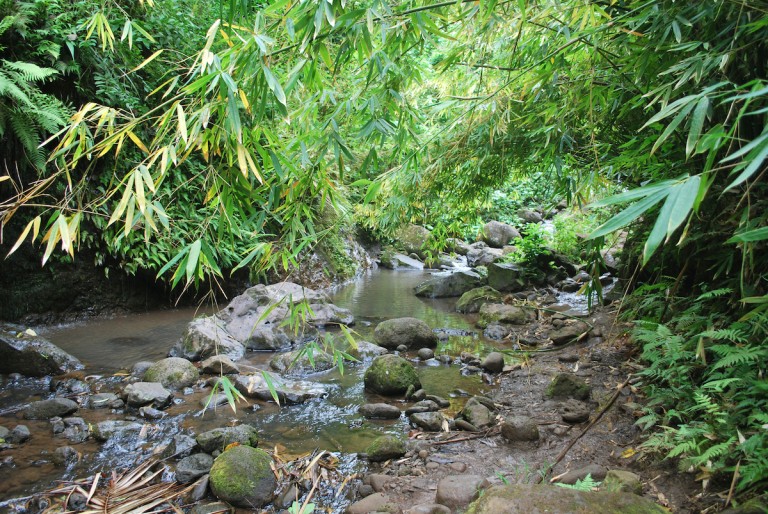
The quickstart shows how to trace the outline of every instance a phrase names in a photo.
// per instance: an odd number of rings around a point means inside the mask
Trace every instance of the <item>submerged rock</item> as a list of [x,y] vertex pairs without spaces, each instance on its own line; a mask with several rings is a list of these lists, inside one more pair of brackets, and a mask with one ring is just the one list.
[[165,388],[179,389],[193,385],[197,380],[199,376],[198,369],[188,360],[182,358],[170,357],[156,362],[144,373],[144,381],[149,382],[160,382]]
[[386,395],[393,395],[404,394],[411,385],[418,390],[421,386],[420,381],[414,367],[411,363],[399,356],[389,354],[377,357],[366,371],[364,377],[365,389],[374,392]]
[[22,327],[17,325],[2,323],[0,327],[0,374],[19,373],[26,376],[42,377],[48,375],[60,375],[75,370],[83,369],[83,365],[79,360],[45,339],[27,331]]
[[566,505],[569,514],[592,514],[598,512],[604,514],[663,514],[665,510],[650,500],[632,494],[613,492],[605,492],[581,491],[554,486],[542,485],[516,484],[514,485],[497,486],[486,490],[480,498],[469,506],[466,514],[511,514],[535,512],[563,512]]
[[409,348],[436,347],[438,339],[436,335],[425,322],[416,318],[408,317],[403,318],[397,318],[384,321],[378,324],[374,331],[374,339],[379,346],[392,350],[401,345],[405,345]]
[[258,445],[259,435],[257,430],[252,426],[243,424],[232,427],[224,427],[218,428],[199,434],[196,438],[196,442],[204,452],[211,453],[224,450],[227,446],[233,443],[255,447]]
[[475,288],[482,286],[484,281],[483,277],[474,271],[463,270],[454,272],[437,274],[432,278],[418,285],[415,289],[416,296],[431,298],[454,297],[458,297]]
[[[324,385],[315,382],[299,380],[289,380],[270,373],[273,386],[280,402],[286,404],[300,404],[312,399],[326,396],[329,392]],[[274,401],[272,393],[266,380],[262,374],[240,375],[234,379],[235,388],[245,396],[265,401]]]
[[457,302],[455,308],[457,312],[466,313],[474,313],[478,312],[483,304],[488,303],[502,303],[502,294],[491,286],[484,286],[472,289],[462,295]]
[[252,509],[260,507],[272,501],[277,486],[275,477],[271,468],[272,458],[264,451],[246,446],[235,446],[224,452],[216,458],[210,471],[210,488],[215,496],[235,506]]
[[25,419],[49,419],[55,417],[64,417],[78,410],[79,406],[76,402],[65,398],[54,398],[54,399],[32,402],[24,412]]

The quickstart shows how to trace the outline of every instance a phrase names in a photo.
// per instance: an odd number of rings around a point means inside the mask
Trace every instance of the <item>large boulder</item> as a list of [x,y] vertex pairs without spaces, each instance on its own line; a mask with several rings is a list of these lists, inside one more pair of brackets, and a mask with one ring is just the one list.
[[410,224],[400,227],[396,232],[394,238],[396,246],[403,250],[409,254],[414,253],[423,258],[425,253],[423,248],[430,235],[430,231],[422,226]]
[[390,269],[419,270],[424,270],[424,264],[420,261],[400,253],[383,252],[380,259],[382,267]]
[[405,345],[409,348],[436,347],[438,341],[437,337],[426,323],[416,318],[405,317],[407,318],[397,318],[384,321],[378,324],[374,331],[374,340],[380,346],[392,350],[401,345]]
[[245,353],[245,346],[230,335],[222,321],[213,315],[196,319],[190,322],[184,335],[171,351],[171,356],[180,357],[193,361],[204,359],[217,355],[224,355],[235,361],[241,359]]
[[494,248],[502,248],[516,238],[520,237],[519,231],[511,225],[497,221],[490,221],[484,225],[480,235],[482,240],[490,246]]
[[502,294],[491,286],[483,286],[466,292],[458,300],[455,308],[457,312],[466,313],[477,313],[483,304],[488,303],[502,303]]
[[25,409],[24,416],[27,419],[49,419],[55,417],[64,417],[77,411],[80,406],[72,400],[64,398],[55,398],[53,399],[33,402]]
[[[289,405],[300,404],[314,398],[325,397],[328,393],[327,388],[321,384],[312,381],[296,380],[289,380],[274,374],[269,374],[276,395],[281,403]],[[247,397],[254,398],[264,401],[274,401],[272,391],[262,373],[250,375],[239,375],[234,378],[234,384],[237,390]]]
[[409,362],[401,357],[392,354],[388,354],[375,358],[370,366],[366,371],[364,377],[365,390],[386,395],[396,395],[405,393],[411,385],[417,390],[421,387],[420,381],[413,365]]
[[528,315],[524,309],[515,306],[504,304],[497,304],[487,303],[482,305],[479,312],[480,316],[477,322],[478,327],[484,328],[493,323],[497,323],[517,325],[522,325],[528,322]]
[[464,270],[454,272],[437,274],[432,278],[418,285],[415,289],[416,296],[432,298],[452,297],[456,297],[460,296],[468,291],[483,285],[484,281],[483,277],[474,271]]
[[486,266],[504,257],[504,251],[501,249],[489,247],[485,242],[478,242],[471,245],[469,250],[466,256],[468,265],[473,267],[482,266]]
[[222,451],[229,445],[235,443],[255,447],[258,445],[259,435],[257,430],[249,425],[243,424],[231,427],[220,427],[197,435],[196,442],[204,452],[209,453],[216,451]]
[[571,514],[625,514],[630,513],[661,514],[667,511],[649,499],[629,493],[582,491],[547,485],[515,484],[488,488],[481,497],[470,505],[465,514],[511,514],[541,512],[567,512]]
[[524,271],[522,267],[517,264],[509,263],[494,262],[487,266],[488,272],[488,285],[499,291],[514,292],[523,290],[526,286],[526,281],[523,275]]
[[170,357],[156,362],[144,373],[144,381],[149,382],[160,382],[164,387],[172,389],[179,389],[193,385],[197,381],[199,374],[198,369],[188,360],[176,357]]
[[269,503],[274,497],[277,484],[271,466],[272,459],[267,452],[247,446],[235,446],[224,452],[216,458],[210,471],[210,488],[215,496],[235,506],[250,509],[257,509]]
[[26,376],[42,377],[48,375],[58,375],[84,368],[81,362],[49,341],[36,335],[31,331],[27,331],[21,326],[3,323],[0,327],[0,374],[19,373]]

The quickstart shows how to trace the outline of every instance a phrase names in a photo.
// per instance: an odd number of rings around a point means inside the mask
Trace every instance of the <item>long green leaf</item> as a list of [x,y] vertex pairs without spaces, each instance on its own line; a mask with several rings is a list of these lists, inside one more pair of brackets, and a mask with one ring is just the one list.
[[642,214],[667,197],[669,190],[663,190],[648,196],[642,200],[635,203],[628,207],[599,227],[589,235],[587,239],[593,239],[604,236],[617,230],[631,223],[641,216]]

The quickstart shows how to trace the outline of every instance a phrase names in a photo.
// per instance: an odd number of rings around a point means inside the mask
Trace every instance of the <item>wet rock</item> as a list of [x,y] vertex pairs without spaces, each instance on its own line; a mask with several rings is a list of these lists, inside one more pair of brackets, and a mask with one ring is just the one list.
[[20,444],[24,443],[30,439],[31,435],[29,428],[25,425],[18,425],[4,438],[8,443],[15,444]]
[[374,331],[374,339],[376,343],[382,347],[389,349],[395,349],[400,345],[404,345],[410,348],[433,347],[437,346],[437,337],[426,323],[416,318],[405,317],[407,318],[397,318],[384,321],[378,324]]
[[50,381],[50,390],[57,395],[66,396],[71,394],[76,395],[86,394],[90,392],[90,386],[84,381],[74,378],[57,379],[55,378]]
[[261,450],[247,446],[236,446],[225,451],[216,458],[210,471],[210,489],[216,497],[238,507],[253,509],[263,506],[272,501],[275,494],[276,480],[271,468],[272,459],[267,453]]
[[138,436],[142,432],[143,425],[135,422],[120,420],[108,420],[97,423],[93,428],[93,434],[95,439],[101,442],[104,442],[110,439],[126,439]]
[[446,421],[444,416],[438,412],[425,412],[421,413],[415,413],[409,416],[409,420],[411,424],[430,432],[439,432],[443,430],[443,423]]
[[567,278],[557,283],[556,287],[564,292],[569,292],[567,293],[575,292],[581,289],[582,285],[570,278]]
[[520,232],[511,225],[494,220],[485,224],[481,231],[480,238],[490,246],[496,248],[501,248],[520,236]]
[[434,402],[441,408],[446,408],[450,407],[451,403],[447,400],[439,396],[435,395],[426,395],[425,399],[430,400]]
[[201,363],[201,369],[203,373],[215,375],[221,375],[236,374],[240,372],[239,367],[230,358],[225,355],[215,355],[208,358]]
[[143,377],[145,373],[155,362],[149,361],[139,361],[133,365],[131,371],[131,375],[135,377]]
[[560,406],[560,410],[563,421],[570,423],[581,423],[589,420],[591,410],[586,403],[573,399],[568,399]]
[[418,285],[415,289],[415,296],[430,298],[458,297],[471,290],[483,285],[484,281],[483,277],[474,271],[464,270],[454,272],[437,274],[430,279]]
[[389,475],[373,473],[365,476],[363,480],[363,483],[371,486],[374,492],[380,492],[384,491],[387,485],[392,481],[393,477]]
[[434,358],[434,352],[432,349],[428,348],[421,348],[417,353],[418,356],[420,360],[425,361]]
[[481,430],[467,421],[463,419],[455,419],[455,428],[458,430],[473,432],[477,432]]
[[505,252],[501,249],[493,248],[488,247],[485,242],[479,242],[469,246],[471,247],[467,255],[467,259],[468,265],[473,267],[486,266],[498,260],[503,258]]
[[498,373],[502,371],[504,367],[504,356],[499,352],[490,352],[483,361],[481,366],[488,371],[494,373]]
[[199,403],[202,409],[207,409],[216,409],[215,408],[229,403],[229,399],[225,393],[215,393],[217,394],[209,395],[200,399]]
[[193,503],[198,502],[207,496],[207,494],[209,483],[209,475],[205,474],[196,481],[187,491],[182,497],[184,503]]
[[25,419],[49,419],[55,417],[61,417],[66,416],[78,410],[79,406],[76,402],[65,398],[54,398],[54,399],[39,401],[30,403],[24,413]]
[[643,489],[643,485],[641,479],[637,474],[628,471],[615,469],[613,470],[608,470],[604,479],[601,485],[601,490],[631,493],[638,495],[642,495]]
[[392,435],[384,435],[376,438],[365,450],[368,460],[375,462],[380,462],[395,458],[402,457],[406,452],[406,445],[402,440]]
[[453,510],[463,509],[473,501],[478,498],[482,491],[490,485],[486,479],[478,475],[457,475],[445,477],[438,482],[436,496],[436,502]]
[[499,341],[503,339],[508,336],[511,332],[510,327],[497,323],[491,323],[484,329],[483,334],[486,338],[494,340]]
[[446,250],[450,251],[459,255],[466,256],[470,250],[470,245],[463,240],[455,238],[450,238],[446,240],[447,245]]
[[201,433],[196,438],[196,442],[205,453],[211,453],[224,450],[227,446],[233,443],[254,447],[258,446],[259,435],[257,430],[252,426],[243,424],[232,427],[222,427]]
[[164,418],[166,415],[166,413],[157,409],[148,406],[144,406],[139,408],[139,416],[149,420],[156,420]]
[[358,341],[356,344],[358,348],[347,348],[346,352],[356,358],[361,359],[387,354],[388,350],[381,346],[365,341]]
[[537,441],[539,438],[539,432],[537,424],[532,418],[525,416],[513,416],[506,419],[501,425],[501,433],[504,438],[511,442],[520,441]]
[[124,388],[123,393],[126,402],[129,406],[136,407],[152,404],[155,408],[162,409],[169,405],[173,396],[171,392],[164,388],[162,384],[155,382],[137,382],[128,385]]
[[424,270],[424,264],[420,261],[400,253],[390,253],[388,254],[382,254],[381,261],[382,266],[389,269],[399,269]]
[[359,413],[368,419],[397,419],[400,417],[401,413],[400,409],[392,405],[384,403],[376,403],[372,404],[365,404],[359,407]]
[[204,453],[197,453],[184,458],[179,461],[176,467],[176,480],[181,483],[190,483],[201,477],[209,472],[213,464],[214,459],[211,455]]
[[405,395],[407,400],[419,402],[420,401],[425,400],[427,395],[425,390],[421,389],[416,389],[416,387],[409,387]]
[[272,358],[269,364],[270,368],[278,372],[283,373],[305,374],[309,373],[326,371],[335,367],[333,356],[323,351],[313,351],[311,359],[307,352],[300,349],[292,351],[281,353]]
[[601,481],[606,477],[607,471],[605,467],[595,464],[591,464],[584,467],[569,471],[559,476],[558,482],[565,484],[574,485],[577,481],[584,480],[589,475],[594,481]]
[[26,376],[40,377],[50,375],[59,375],[84,368],[81,362],[49,341],[18,325],[4,323],[0,323],[0,374],[19,373]]
[[366,371],[364,377],[365,389],[376,393],[387,395],[396,395],[405,393],[409,386],[414,386],[417,390],[421,386],[417,373],[414,367],[411,363],[399,356],[389,354],[375,358],[370,366]]
[[74,443],[81,443],[85,441],[89,438],[90,434],[89,426],[82,417],[70,417],[63,420],[66,429],[63,432],[63,436],[71,442]]
[[527,282],[524,276],[524,270],[520,265],[513,263],[494,262],[488,265],[488,285],[498,291],[505,292],[516,292],[525,289]]
[[431,504],[424,504],[415,506],[404,511],[404,514],[451,514],[451,509],[443,505],[435,503]]
[[501,303],[503,298],[500,292],[489,285],[469,290],[462,295],[457,302],[455,308],[457,312],[466,313],[474,313],[478,312],[483,304],[488,303]]
[[564,325],[561,327],[551,331],[550,330],[549,337],[555,345],[562,345],[575,340],[588,330],[589,328],[587,324],[579,321],[575,321]]
[[212,502],[214,503],[199,504],[194,506],[190,509],[189,514],[220,514],[231,513],[233,509],[228,504],[221,502]]
[[172,457],[182,458],[190,455],[197,446],[195,438],[185,434],[176,434],[168,445],[163,451],[161,455],[164,460]]
[[67,503],[67,507],[69,510],[78,512],[83,511],[87,509],[87,503],[88,499],[84,494],[74,492],[70,494]]
[[78,462],[80,458],[80,455],[74,447],[70,446],[57,447],[51,455],[51,459],[54,465],[58,467],[69,467]]
[[192,385],[197,381],[199,374],[198,370],[189,360],[176,357],[170,357],[156,362],[144,373],[144,382],[159,382],[165,387],[171,389],[180,389]]
[[[275,391],[281,403],[289,405],[301,404],[311,399],[323,397],[328,394],[327,388],[321,384],[315,382],[298,380],[290,380],[275,375],[271,375],[272,382],[275,387]],[[234,380],[234,384],[237,390],[247,397],[254,398],[264,401],[274,401],[272,394],[266,381],[262,374],[254,375],[238,375]]]
[[666,511],[651,500],[627,493],[582,491],[547,485],[515,484],[493,487],[485,491],[483,495],[469,507],[466,514],[510,514],[540,512],[564,512],[564,506],[568,506],[567,510],[568,514],[625,514],[629,513],[662,514]]
[[122,402],[116,394],[112,393],[99,393],[93,395],[89,397],[87,404],[89,408],[93,409],[104,408],[115,408],[116,402],[120,401],[120,405]]
[[10,434],[10,430],[7,428],[3,426],[0,426],[0,439],[4,439],[3,440],[7,439],[8,435]]
[[565,373],[561,373],[554,378],[546,390],[546,395],[551,398],[558,399],[562,399],[573,398],[579,400],[587,400],[590,396],[590,386],[581,379],[571,374]]
[[422,226],[411,224],[403,226],[396,230],[393,240],[396,241],[396,246],[409,254],[414,253],[423,258],[425,256],[423,247],[430,235],[430,231]]
[[300,495],[299,489],[296,484],[292,484],[287,487],[285,491],[281,494],[278,497],[274,502],[275,507],[284,509],[288,509],[293,503],[299,501]]
[[382,493],[374,493],[348,506],[343,513],[348,514],[358,514],[381,513],[385,513],[398,514],[402,512],[398,505],[390,500],[389,497]]
[[473,426],[481,429],[492,425],[495,421],[495,416],[488,407],[479,402],[476,398],[471,398],[460,412],[458,417],[465,420]]
[[479,311],[480,317],[477,322],[477,326],[483,328],[492,323],[497,323],[519,325],[524,324],[528,322],[528,315],[522,308],[505,304],[495,304],[485,303]]
[[418,402],[406,409],[405,413],[407,417],[412,414],[430,412],[435,412],[439,410],[439,406],[435,401],[425,399]]
[[49,420],[51,425],[53,434],[55,435],[60,434],[65,431],[65,426],[62,417],[54,417]]
[[206,316],[194,320],[188,325],[185,333],[182,338],[171,350],[171,356],[184,358],[194,362],[215,355],[224,355],[235,361],[241,359],[245,353],[245,346],[229,334],[223,322],[214,316]]

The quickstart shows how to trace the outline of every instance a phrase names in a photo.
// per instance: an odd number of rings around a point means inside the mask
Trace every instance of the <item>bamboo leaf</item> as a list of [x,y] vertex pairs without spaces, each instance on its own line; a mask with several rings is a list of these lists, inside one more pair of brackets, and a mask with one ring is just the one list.
[[187,283],[189,283],[196,274],[201,248],[202,243],[200,239],[195,240],[190,247],[188,258],[187,258],[185,270]]
[[750,152],[751,158],[749,156],[745,159],[749,164],[745,167],[743,172],[730,184],[725,188],[724,193],[738,186],[750,178],[760,167],[768,155],[768,139],[763,144],[752,152]]
[[695,108],[692,115],[686,146],[686,155],[690,156],[695,150],[700,137],[703,126],[710,104],[709,97],[705,96],[700,99]]
[[164,51],[165,50],[161,49],[155,52],[146,59],[141,63],[130,71],[129,73],[133,73],[143,68],[155,59],[161,55]]
[[590,234],[587,239],[594,239],[604,236],[617,230],[633,222],[649,209],[667,197],[668,190],[662,190],[643,199],[631,205],[613,217]]
[[182,139],[186,144],[188,141],[188,137],[186,119],[184,111],[180,103],[176,103],[176,110],[178,121],[178,125],[179,131]]
[[768,227],[764,227],[756,229],[747,231],[736,234],[726,241],[726,243],[744,243],[755,242],[759,241],[768,240]]

